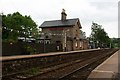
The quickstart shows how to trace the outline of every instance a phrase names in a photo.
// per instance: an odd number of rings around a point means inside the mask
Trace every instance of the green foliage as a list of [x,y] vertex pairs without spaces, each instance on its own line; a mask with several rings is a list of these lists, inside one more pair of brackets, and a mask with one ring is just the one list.
[[24,45],[23,48],[24,49],[26,54],[31,54],[36,53],[36,49],[29,45]]
[[24,48],[25,48],[27,52],[33,52],[33,48],[31,46],[25,45]]
[[34,68],[24,71],[22,74],[28,77],[30,77],[32,75],[33,76],[38,74],[43,71],[40,69],[42,68],[37,67],[35,68]]
[[103,26],[96,24],[98,23],[92,23],[92,27],[91,30],[92,28],[91,36],[90,37],[93,42],[94,42],[96,47],[109,47],[110,45],[110,39],[106,32],[105,31],[102,27]]
[[120,38],[111,38],[111,44],[112,48],[120,48]]
[[34,36],[32,37],[36,36],[32,34],[34,33],[35,34],[37,35],[38,31],[37,25],[36,24],[32,19],[31,17],[26,15],[24,16],[19,13],[20,12],[14,12],[16,13],[5,15],[3,13],[2,18],[2,27],[3,25],[2,33],[2,37],[3,41],[7,40],[5,41],[12,41],[10,40],[15,41],[17,41],[17,38],[20,37],[25,37]]

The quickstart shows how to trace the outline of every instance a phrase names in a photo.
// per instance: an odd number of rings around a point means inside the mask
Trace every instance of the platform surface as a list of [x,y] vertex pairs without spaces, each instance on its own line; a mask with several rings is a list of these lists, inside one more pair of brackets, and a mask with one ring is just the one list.
[[120,50],[119,50],[116,52],[101,64],[92,71],[88,78],[88,80],[91,79],[89,80],[93,79],[91,80],[96,79],[97,80],[98,79],[102,80],[103,78],[108,80],[112,80],[114,78],[118,78],[119,77],[120,79],[120,70],[119,72],[120,64],[120,58],[119,60],[120,56]]

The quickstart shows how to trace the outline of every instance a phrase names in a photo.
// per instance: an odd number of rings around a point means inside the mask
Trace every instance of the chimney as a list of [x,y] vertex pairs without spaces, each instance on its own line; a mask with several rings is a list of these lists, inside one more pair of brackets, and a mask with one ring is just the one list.
[[65,10],[66,9],[62,9],[61,18],[62,21],[66,20],[67,13],[66,15]]

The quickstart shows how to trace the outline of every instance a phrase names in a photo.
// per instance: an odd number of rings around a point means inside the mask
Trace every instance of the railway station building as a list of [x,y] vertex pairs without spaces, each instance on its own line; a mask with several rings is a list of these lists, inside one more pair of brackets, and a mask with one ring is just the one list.
[[[41,28],[42,28],[42,32],[43,32],[45,37],[43,38],[51,40],[50,41],[50,43],[62,44],[63,50],[64,51],[70,51],[74,50],[87,49],[83,47],[88,45],[86,44],[84,44],[86,40],[85,39],[81,39],[81,35],[79,34],[81,34],[80,30],[82,27],[80,23],[80,22],[79,18],[67,19],[67,13],[66,15],[64,8],[61,13],[61,20],[57,20],[45,21],[41,24],[42,25],[38,27]],[[59,46],[58,47],[59,49]]]

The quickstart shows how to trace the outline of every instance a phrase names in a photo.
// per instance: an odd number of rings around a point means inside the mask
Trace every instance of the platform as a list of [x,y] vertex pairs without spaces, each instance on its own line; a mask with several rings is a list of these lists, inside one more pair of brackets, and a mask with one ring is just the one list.
[[9,60],[19,59],[28,58],[33,58],[37,57],[50,56],[63,54],[67,54],[70,53],[68,54],[73,53],[81,52],[85,52],[89,51],[87,52],[92,51],[96,51],[101,49],[89,49],[87,50],[79,50],[75,51],[63,52],[57,52],[43,53],[31,55],[24,55],[10,56],[0,56],[0,61]]
[[119,50],[116,52],[110,57],[97,67],[92,71],[88,78],[88,80],[103,80],[103,79],[107,80],[111,80],[115,79],[116,80],[116,79],[119,80],[120,80],[120,68],[119,70],[120,66],[120,58],[119,60],[120,56],[120,50]]

